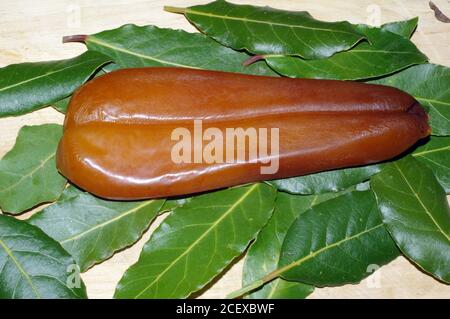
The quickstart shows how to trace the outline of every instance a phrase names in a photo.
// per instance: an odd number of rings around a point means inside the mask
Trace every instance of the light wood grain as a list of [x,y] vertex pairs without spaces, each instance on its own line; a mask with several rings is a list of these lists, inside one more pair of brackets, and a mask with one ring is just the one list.
[[[153,24],[164,27],[179,28],[194,32],[195,30],[182,16],[167,13],[162,10],[163,5],[186,6],[203,3],[208,1],[147,1],[133,0],[123,1],[99,0],[95,1],[81,0],[76,1],[60,0],[0,0],[0,66],[16,63],[67,58],[72,57],[84,51],[84,46],[79,44],[61,44],[62,35],[94,33],[106,29],[114,28],[126,23]],[[428,1],[349,0],[345,1],[321,0],[311,0],[299,1],[279,0],[235,1],[237,3],[251,3],[257,5],[268,5],[279,8],[293,10],[307,10],[317,18],[330,21],[347,20],[356,23],[377,24],[419,16],[419,26],[413,38],[418,47],[435,63],[450,65],[450,25],[437,21],[428,7]],[[340,287],[316,289],[310,298],[450,298],[450,287],[442,284],[421,272],[402,256],[391,263],[383,267],[358,285],[348,285]],[[162,218],[159,218],[138,243],[131,248],[123,251],[83,274],[83,278],[88,288],[88,293],[91,298],[112,298],[115,286],[125,270],[137,260],[140,250]],[[62,123],[63,116],[49,107],[21,117],[0,119],[0,157],[13,146],[18,131],[22,126],[46,123]],[[243,260],[240,260],[201,294],[202,298],[222,298],[229,292],[240,287]],[[437,0],[433,1],[446,13],[450,14],[450,1]]]

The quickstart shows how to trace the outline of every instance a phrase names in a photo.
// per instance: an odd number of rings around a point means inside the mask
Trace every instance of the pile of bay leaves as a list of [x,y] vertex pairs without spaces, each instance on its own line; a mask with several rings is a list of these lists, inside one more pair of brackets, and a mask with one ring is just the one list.
[[[428,111],[433,136],[395,160],[375,165],[344,169],[220,190],[193,197],[127,202],[103,200],[68,184],[55,168],[55,151],[62,132],[62,125],[24,126],[20,131],[15,145],[0,161],[0,242],[0,298],[86,298],[86,288],[77,274],[111,257],[114,253],[134,244],[158,215],[168,214],[144,247],[138,261],[125,272],[115,291],[116,298],[185,298],[197,293],[226,269],[238,257],[246,252],[242,288],[229,297],[270,298],[304,298],[317,287],[357,283],[370,274],[370,266],[384,265],[402,254],[423,271],[445,284],[450,282],[450,213],[446,195],[450,190],[450,68],[428,63],[427,57],[409,40],[417,25],[417,18],[373,27],[342,22],[320,22],[305,12],[292,12],[216,1],[209,4],[185,8],[166,7],[167,11],[183,14],[202,33],[193,33],[150,26],[129,25],[83,37],[70,37],[65,40],[83,39],[88,49],[84,54],[68,60],[10,65],[0,69],[0,117],[17,116],[49,105],[64,113],[73,91],[91,78],[119,68],[162,66],[172,66],[226,71],[260,75],[364,81],[397,87],[413,95]],[[24,221],[13,217],[48,202],[52,203]]]

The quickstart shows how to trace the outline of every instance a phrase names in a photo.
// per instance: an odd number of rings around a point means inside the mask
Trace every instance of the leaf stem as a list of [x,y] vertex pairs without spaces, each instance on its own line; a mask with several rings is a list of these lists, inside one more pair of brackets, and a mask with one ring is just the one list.
[[237,298],[246,294],[277,278],[279,277],[285,272],[300,264],[303,260],[299,260],[288,264],[280,268],[278,268],[268,274],[260,279],[253,282],[246,286],[227,295],[227,299],[232,299]]
[[255,281],[252,283],[239,289],[232,292],[225,297],[228,299],[234,299],[244,295],[256,289],[265,284],[264,280],[262,279]]
[[242,64],[244,66],[248,66],[252,64],[265,58],[265,56],[263,55],[254,55],[245,60]]
[[279,268],[273,271],[262,278],[253,282],[246,286],[242,287],[242,288],[232,292],[225,297],[228,299],[234,299],[244,295],[252,291],[277,278],[284,272],[288,270],[293,267],[293,263],[292,263],[280,268]]
[[164,11],[171,12],[169,13],[185,14],[186,12],[186,8],[175,7],[171,6],[164,6]]
[[63,44],[64,43],[78,42],[85,43],[86,39],[87,39],[87,35],[71,35],[67,36],[64,36],[62,40]]

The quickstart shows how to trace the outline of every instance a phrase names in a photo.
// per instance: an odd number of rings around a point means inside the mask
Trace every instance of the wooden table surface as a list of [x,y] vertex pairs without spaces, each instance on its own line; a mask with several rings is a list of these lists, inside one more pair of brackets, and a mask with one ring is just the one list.
[[[129,0],[0,0],[0,67],[13,63],[60,59],[76,56],[86,49],[82,44],[62,44],[61,39],[63,35],[78,34],[88,34],[107,29],[115,28],[127,23],[143,24],[154,24],[162,27],[179,28],[192,32],[196,30],[180,15],[166,13],[162,9],[164,5],[187,6],[208,2],[208,0],[171,1]],[[344,1],[324,0],[270,0],[244,1],[232,0],[231,2],[273,6],[281,9],[309,11],[316,18],[330,21],[345,20],[355,23],[367,23],[372,25],[419,16],[419,25],[413,40],[432,62],[450,66],[450,25],[437,21],[425,0],[348,0]],[[424,274],[402,256],[393,262],[383,267],[357,285],[348,285],[340,287],[316,289],[310,298],[450,298],[450,287],[440,283],[429,276]],[[161,219],[160,217],[134,247],[123,251],[83,274],[90,298],[112,298],[115,286],[125,270],[137,260],[141,248]],[[47,123],[62,123],[63,116],[49,107],[24,116],[12,118],[0,119],[0,156],[4,155],[13,145],[20,126]],[[205,292],[199,297],[209,297],[222,298],[229,292],[240,287],[242,259],[237,262]],[[450,15],[450,0],[434,0],[440,9]],[[27,213],[22,219],[31,214]]]

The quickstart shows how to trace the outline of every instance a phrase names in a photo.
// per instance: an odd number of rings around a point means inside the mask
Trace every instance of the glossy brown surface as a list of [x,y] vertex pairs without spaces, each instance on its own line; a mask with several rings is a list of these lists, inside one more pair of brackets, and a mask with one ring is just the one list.
[[[66,118],[64,133],[57,154],[57,164],[63,175],[76,185],[98,196],[114,199],[138,199],[179,195],[205,191],[250,182],[301,175],[330,169],[374,163],[391,158],[405,151],[419,139],[430,134],[426,115],[416,100],[409,95],[394,88],[353,82],[261,77],[220,72],[173,68],[142,68],[116,71],[92,80],[77,91],[71,100]],[[174,163],[171,156],[172,148],[178,142],[171,138],[174,129],[184,127],[193,132],[194,120],[202,120],[203,132],[208,128],[216,128],[226,136],[226,128],[279,129],[279,170],[274,174],[261,174],[262,162],[205,163]],[[203,140],[203,147],[210,143]],[[248,156],[248,144],[245,152]]]

